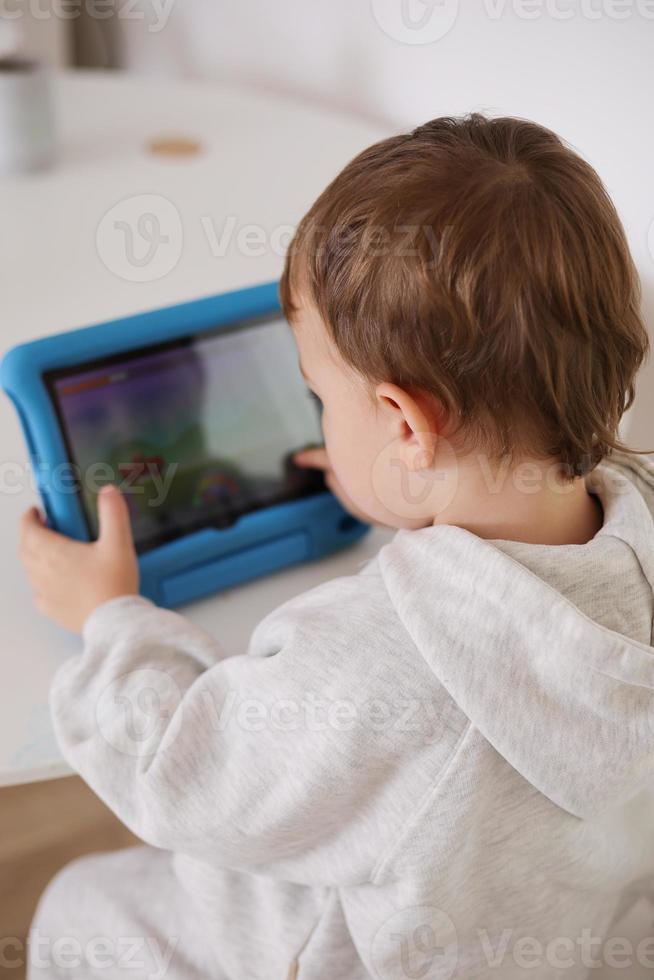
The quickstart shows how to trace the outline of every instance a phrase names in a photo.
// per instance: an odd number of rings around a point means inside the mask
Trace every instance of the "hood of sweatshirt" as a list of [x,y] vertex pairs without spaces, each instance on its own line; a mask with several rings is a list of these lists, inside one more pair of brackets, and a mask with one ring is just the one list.
[[[654,652],[651,633],[645,644],[595,622],[556,589],[492,543],[454,526],[438,526],[415,531],[400,531],[379,555],[382,574],[393,604],[408,633],[440,683],[491,745],[529,782],[563,809],[583,819],[630,799],[654,780]],[[654,465],[647,459],[616,453],[590,476],[590,488],[601,498],[605,521],[599,533],[620,539],[633,551],[650,588],[654,588]]]

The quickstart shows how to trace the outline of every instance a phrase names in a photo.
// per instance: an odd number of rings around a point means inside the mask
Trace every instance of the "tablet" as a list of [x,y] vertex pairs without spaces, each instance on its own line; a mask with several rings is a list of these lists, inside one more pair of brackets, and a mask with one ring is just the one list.
[[75,366],[46,372],[43,376],[63,434],[68,460],[72,464],[88,536],[97,537],[97,491],[108,481],[120,485],[128,504],[137,551],[142,552],[204,526],[226,527],[252,511],[325,490],[320,474],[291,466],[291,451],[322,442],[317,409],[309,402],[295,362],[294,346],[287,323],[279,317],[264,317]]
[[21,418],[50,524],[81,540],[93,540],[98,534],[97,493],[106,482],[119,484],[127,502],[141,571],[143,593],[170,607],[298,561],[322,555],[359,538],[367,527],[345,513],[325,487],[320,472],[296,467],[291,458],[299,449],[321,443],[320,408],[302,381],[291,331],[281,314],[274,283],[54,336],[15,348],[3,360],[0,377]]

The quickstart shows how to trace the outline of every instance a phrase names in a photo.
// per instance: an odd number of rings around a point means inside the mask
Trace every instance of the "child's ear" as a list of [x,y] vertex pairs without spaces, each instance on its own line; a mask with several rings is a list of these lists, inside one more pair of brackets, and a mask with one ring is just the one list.
[[439,421],[435,409],[431,410],[428,401],[417,397],[406,390],[392,383],[386,382],[378,384],[374,392],[378,402],[387,415],[392,438],[397,441],[399,457],[411,472],[429,468],[434,464]]

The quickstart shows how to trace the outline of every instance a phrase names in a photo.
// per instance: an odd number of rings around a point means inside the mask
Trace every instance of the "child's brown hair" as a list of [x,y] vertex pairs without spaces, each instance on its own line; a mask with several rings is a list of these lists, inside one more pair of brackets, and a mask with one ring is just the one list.
[[640,313],[640,286],[619,217],[596,172],[552,132],[529,121],[473,115],[462,118],[438,118],[409,133],[379,142],[357,156],[324,191],[302,221],[289,249],[280,289],[284,312],[292,321],[300,293],[316,306],[344,360],[370,381],[388,381],[434,394],[469,443],[496,457],[522,451],[559,458],[569,476],[586,474],[613,448],[621,447],[617,434],[620,417],[633,400],[635,375],[648,351],[648,338]]

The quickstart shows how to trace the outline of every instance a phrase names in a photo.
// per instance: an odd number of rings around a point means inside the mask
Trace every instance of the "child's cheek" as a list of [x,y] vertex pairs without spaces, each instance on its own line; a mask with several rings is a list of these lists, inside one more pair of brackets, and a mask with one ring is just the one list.
[[361,506],[369,494],[371,461],[370,457],[369,432],[357,424],[357,417],[350,414],[339,412],[339,418],[335,420],[329,416],[323,419],[323,432],[331,466],[338,481],[353,502]]

